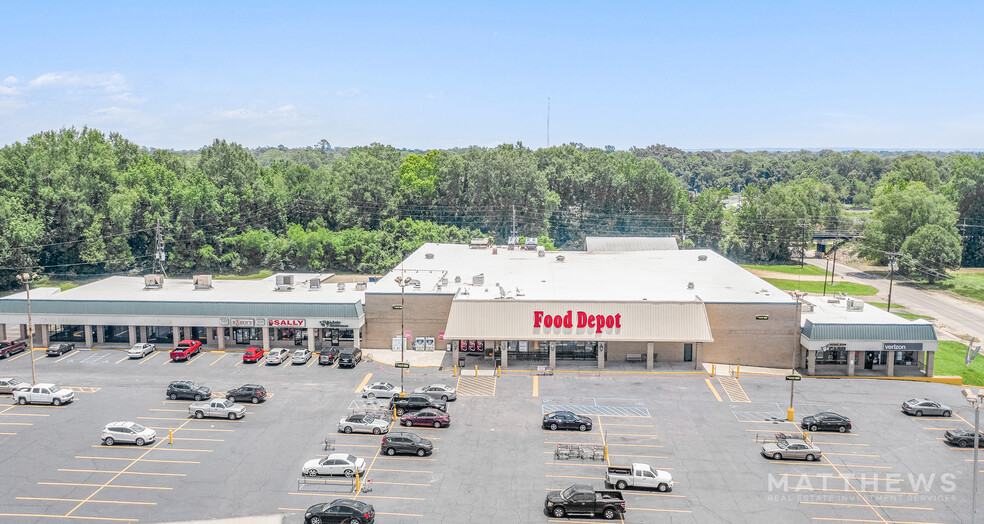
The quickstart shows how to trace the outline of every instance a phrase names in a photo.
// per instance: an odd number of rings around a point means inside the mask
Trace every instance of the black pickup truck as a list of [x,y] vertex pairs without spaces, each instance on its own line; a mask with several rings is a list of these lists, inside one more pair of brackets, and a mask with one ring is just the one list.
[[434,399],[427,395],[419,394],[411,394],[405,397],[393,396],[390,402],[389,407],[390,411],[395,408],[397,415],[402,415],[407,412],[413,412],[428,408],[435,408],[445,412],[447,408],[447,404],[444,400]]
[[625,513],[625,503],[621,492],[614,490],[594,490],[590,485],[574,485],[562,491],[552,491],[547,494],[544,509],[544,513],[555,518],[563,518],[567,516],[601,516],[610,520],[614,519]]

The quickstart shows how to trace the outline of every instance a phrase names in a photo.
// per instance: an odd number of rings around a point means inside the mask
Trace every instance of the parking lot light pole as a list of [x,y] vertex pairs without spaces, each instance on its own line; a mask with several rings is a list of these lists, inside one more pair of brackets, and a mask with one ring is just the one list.
[[24,284],[26,288],[27,314],[28,320],[28,337],[29,341],[32,378],[32,384],[36,384],[36,376],[34,360],[34,351],[33,326],[31,313],[30,290],[30,284],[37,275],[28,271],[17,275],[18,280]]
[[971,524],[973,524],[976,520],[977,472],[978,474],[978,454],[980,445],[979,422],[979,416],[981,407],[984,402],[984,390],[978,390],[976,394],[969,388],[963,388],[962,393],[975,411],[974,436],[974,449],[971,498],[972,502]]
[[[400,308],[401,312],[401,330],[400,334],[401,344],[401,362],[406,362],[405,357],[405,348],[407,340],[405,332],[404,300],[405,294],[405,286],[411,282],[411,277],[406,277],[402,276],[395,279],[401,290],[401,304]],[[404,380],[406,367],[401,367],[401,385],[399,394],[400,398],[405,396]],[[401,267],[401,274],[403,273],[403,269]]]

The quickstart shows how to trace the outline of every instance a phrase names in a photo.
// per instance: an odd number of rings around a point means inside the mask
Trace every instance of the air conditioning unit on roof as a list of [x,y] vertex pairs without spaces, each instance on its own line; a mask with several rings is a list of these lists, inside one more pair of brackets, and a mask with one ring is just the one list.
[[313,291],[321,289],[321,281],[320,277],[313,277],[308,280],[308,287],[309,291]]
[[205,290],[212,289],[212,275],[193,275],[193,282],[195,290]]
[[293,275],[276,275],[276,284],[275,291],[289,291],[293,289],[294,284],[294,280]]
[[164,276],[160,274],[149,274],[144,276],[145,284],[144,289],[159,289],[163,288],[164,282]]

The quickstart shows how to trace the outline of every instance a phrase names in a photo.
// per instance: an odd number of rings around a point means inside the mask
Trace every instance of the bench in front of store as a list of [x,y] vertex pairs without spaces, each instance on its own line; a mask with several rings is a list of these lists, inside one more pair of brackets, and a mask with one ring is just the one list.
[[[628,353],[625,358],[626,362],[644,362],[646,359],[646,355],[640,354]],[[657,353],[653,353],[653,362],[655,363],[657,359]]]

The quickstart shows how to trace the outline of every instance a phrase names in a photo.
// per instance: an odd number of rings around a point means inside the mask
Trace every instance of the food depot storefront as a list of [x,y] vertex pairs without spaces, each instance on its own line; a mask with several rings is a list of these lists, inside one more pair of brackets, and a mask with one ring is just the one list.
[[702,364],[702,344],[713,341],[704,304],[700,302],[529,300],[471,298],[459,296],[452,301],[447,327],[443,337],[450,344],[454,360],[458,362],[460,353],[478,351],[494,357],[505,368],[514,360],[542,361],[552,367],[557,367],[559,361],[592,361],[602,370],[606,361],[640,361],[651,370],[656,361],[692,362],[695,368]]

